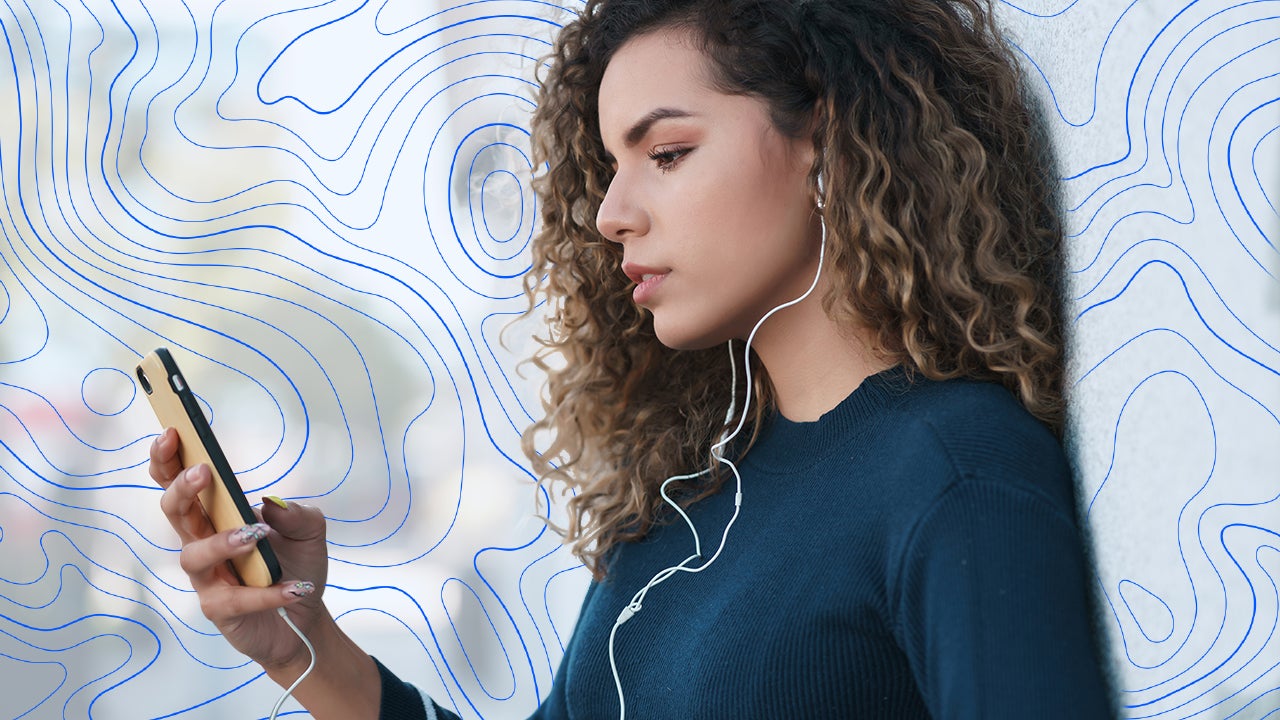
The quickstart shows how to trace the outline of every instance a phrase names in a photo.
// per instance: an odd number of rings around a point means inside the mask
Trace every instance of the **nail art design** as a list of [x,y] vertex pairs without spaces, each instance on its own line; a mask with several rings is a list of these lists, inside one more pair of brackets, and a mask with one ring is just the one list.
[[287,510],[289,507],[288,502],[276,496],[264,496],[263,501],[272,503],[282,509]]
[[315,585],[309,581],[298,581],[289,586],[285,590],[286,594],[298,598],[303,598],[311,595],[315,590]]
[[247,525],[234,532],[231,537],[233,544],[242,546],[245,545],[253,544],[266,537],[268,532],[268,526],[262,523]]

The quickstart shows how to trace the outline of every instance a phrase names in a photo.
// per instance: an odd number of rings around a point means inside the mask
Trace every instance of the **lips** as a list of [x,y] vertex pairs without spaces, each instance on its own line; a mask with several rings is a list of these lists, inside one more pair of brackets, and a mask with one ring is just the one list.
[[622,269],[625,275],[634,282],[639,285],[657,276],[665,275],[670,272],[670,268],[662,268],[647,266],[627,262],[623,262]]
[[646,266],[630,263],[624,263],[622,267],[623,271],[632,281],[636,283],[636,287],[633,291],[633,300],[638,304],[642,305],[649,301],[658,287],[670,272],[669,268],[662,268]]

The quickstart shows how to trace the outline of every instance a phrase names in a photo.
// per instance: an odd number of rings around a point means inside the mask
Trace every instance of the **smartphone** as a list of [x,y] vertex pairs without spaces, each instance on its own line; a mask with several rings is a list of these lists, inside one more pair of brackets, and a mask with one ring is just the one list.
[[[158,348],[147,355],[135,368],[136,375],[162,427],[175,427],[180,440],[179,456],[184,469],[203,463],[211,467],[213,480],[209,487],[199,493],[199,502],[214,528],[220,532],[258,522],[188,383],[167,348]],[[279,563],[267,540],[258,541],[255,552],[234,558],[232,562],[242,584],[259,587],[267,587],[279,581],[281,574]]]

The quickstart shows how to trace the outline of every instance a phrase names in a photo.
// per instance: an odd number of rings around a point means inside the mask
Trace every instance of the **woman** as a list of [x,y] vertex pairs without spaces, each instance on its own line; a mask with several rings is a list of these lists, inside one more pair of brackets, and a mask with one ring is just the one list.
[[[551,301],[551,333],[536,361],[550,373],[547,415],[526,433],[525,445],[541,478],[574,489],[565,537],[595,576],[559,672],[537,717],[1093,718],[1111,715],[1089,618],[1088,573],[1075,523],[1070,472],[1061,448],[1063,339],[1058,307],[1061,235],[1053,219],[1050,167],[1038,142],[1013,63],[978,0],[592,0],[558,38],[533,124],[543,225],[525,287]],[[175,436],[166,431],[152,450],[152,476],[168,489],[161,504],[185,543],[181,558],[208,615],[229,640],[283,686],[300,676],[309,654],[272,611],[283,606],[317,646],[318,666],[294,694],[318,719],[451,717],[369,657],[338,629],[318,598],[325,579],[324,521],[316,509],[267,502],[261,526],[212,535],[192,499],[209,480],[203,467],[178,473]],[[297,582],[264,590],[237,586],[224,562],[266,531]]]

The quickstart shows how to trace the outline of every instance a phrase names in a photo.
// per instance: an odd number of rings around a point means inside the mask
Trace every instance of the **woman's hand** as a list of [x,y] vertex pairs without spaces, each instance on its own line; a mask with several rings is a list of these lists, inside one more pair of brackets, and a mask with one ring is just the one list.
[[[270,671],[297,668],[299,674],[309,661],[308,651],[275,611],[286,606],[292,619],[309,638],[317,627],[331,621],[321,598],[327,574],[327,550],[325,540],[325,518],[317,508],[272,501],[264,502],[260,523],[220,533],[214,531],[196,496],[213,481],[209,467],[201,465],[183,470],[178,455],[179,440],[176,431],[167,428],[151,446],[149,474],[165,490],[160,506],[182,542],[180,562],[198,596],[202,610],[233,647]],[[241,586],[227,561],[252,552],[258,539],[267,537],[280,562],[284,581],[266,589]]]
[[[268,499],[260,514],[260,523],[220,533],[215,532],[196,497],[213,480],[210,469],[203,465],[183,470],[179,458],[177,433],[170,427],[151,445],[149,473],[165,489],[160,506],[182,541],[180,562],[200,600],[202,610],[234,648],[262,665],[268,676],[283,687],[291,686],[311,661],[310,653],[276,611],[283,607],[316,648],[316,664],[311,674],[292,694],[318,720],[373,720],[380,715],[381,682],[375,661],[341,631],[321,600],[327,576],[327,553],[324,516],[315,508]],[[280,563],[284,581],[267,589],[241,586],[227,561],[251,551],[259,538],[266,536]]]

